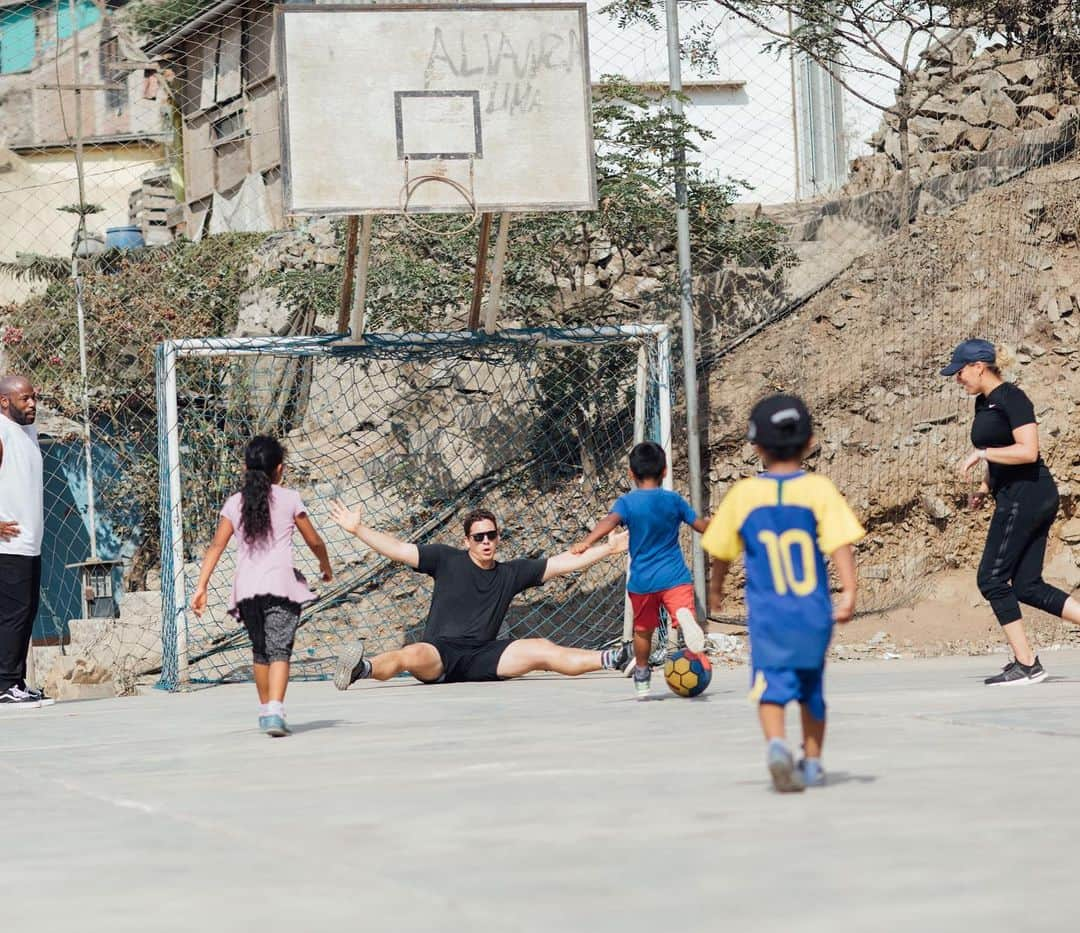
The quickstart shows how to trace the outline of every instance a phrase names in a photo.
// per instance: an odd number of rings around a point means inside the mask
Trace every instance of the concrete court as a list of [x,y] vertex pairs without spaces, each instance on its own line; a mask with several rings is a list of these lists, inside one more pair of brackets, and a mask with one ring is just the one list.
[[755,715],[745,700],[745,670],[719,670],[705,698],[683,701],[654,679],[655,701],[636,703],[629,682],[608,674],[576,679],[536,676],[512,683],[426,687],[404,680],[337,693],[329,683],[294,683],[288,699],[295,735],[274,741],[254,732],[254,688],[235,686],[5,712],[0,717],[4,860],[0,875],[5,930],[65,931],[466,931],[789,930],[800,931],[1074,931],[1080,923],[1080,651],[1043,654],[1051,678],[1039,687],[989,689],[980,682],[1004,657],[833,664],[828,681],[833,726],[826,758],[832,785],[801,795],[776,796],[768,787]]

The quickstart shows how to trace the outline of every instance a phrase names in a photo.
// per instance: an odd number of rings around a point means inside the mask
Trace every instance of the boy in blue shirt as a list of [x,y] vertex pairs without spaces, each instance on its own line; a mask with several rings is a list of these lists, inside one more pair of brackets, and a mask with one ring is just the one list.
[[[853,546],[866,533],[840,493],[825,476],[804,473],[800,465],[812,441],[811,418],[803,402],[795,396],[776,395],[759,402],[751,413],[748,438],[763,461],[765,472],[740,481],[729,490],[704,535],[702,545],[713,557],[710,579],[710,610],[717,611],[722,603],[724,582],[730,563],[744,550],[752,675],[751,699],[758,703],[761,724],[768,743],[767,763],[776,790],[788,793],[824,783],[821,754],[825,731],[826,711],[822,685],[824,664],[834,622],[847,623],[853,615],[857,587]],[[785,706],[794,700],[800,703],[805,756],[797,767],[785,739]],[[830,597],[826,555],[836,568],[841,591],[834,607]]]
[[617,499],[608,515],[601,519],[586,538],[571,548],[572,553],[582,553],[621,524],[625,524],[629,532],[630,571],[627,587],[633,611],[635,669],[633,679],[638,699],[647,699],[650,690],[651,672],[649,657],[653,634],[660,621],[660,607],[665,608],[672,624],[681,627],[688,651],[700,653],[704,650],[705,635],[696,618],[692,578],[679,545],[681,524],[686,523],[700,533],[706,531],[707,521],[697,517],[688,503],[675,492],[661,487],[667,471],[666,456],[662,446],[653,442],[643,442],[634,446],[629,455],[630,473],[636,488]]

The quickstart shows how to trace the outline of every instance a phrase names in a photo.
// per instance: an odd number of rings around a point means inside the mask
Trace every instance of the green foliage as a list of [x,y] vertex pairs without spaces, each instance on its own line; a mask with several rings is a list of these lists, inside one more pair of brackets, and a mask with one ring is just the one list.
[[67,213],[85,216],[103,212],[106,209],[101,205],[90,203],[81,204],[75,203],[61,206],[56,210]]
[[139,0],[129,6],[127,16],[131,27],[136,33],[149,39],[154,39],[166,35],[215,4],[219,0]]
[[[229,334],[236,329],[240,292],[246,285],[246,269],[261,235],[229,235],[208,238],[199,243],[181,242],[170,247],[109,254],[109,260],[83,263],[83,289],[87,343],[90,418],[94,437],[114,448],[119,466],[110,477],[101,477],[97,489],[98,513],[111,515],[119,540],[148,535],[132,564],[135,577],[157,562],[158,466],[157,461],[154,350],[164,339]],[[83,420],[75,287],[70,276],[53,280],[43,292],[18,305],[0,307],[0,336],[9,370],[31,375],[48,409],[80,424]]]

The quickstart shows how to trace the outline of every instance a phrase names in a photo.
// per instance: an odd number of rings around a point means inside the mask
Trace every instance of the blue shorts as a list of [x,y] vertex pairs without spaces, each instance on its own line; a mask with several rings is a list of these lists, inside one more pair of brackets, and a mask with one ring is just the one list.
[[767,668],[753,669],[751,677],[751,689],[749,697],[752,702],[774,704],[782,706],[796,701],[805,706],[815,720],[824,721],[826,717],[826,706],[823,691],[823,681],[824,667],[809,669],[777,669]]

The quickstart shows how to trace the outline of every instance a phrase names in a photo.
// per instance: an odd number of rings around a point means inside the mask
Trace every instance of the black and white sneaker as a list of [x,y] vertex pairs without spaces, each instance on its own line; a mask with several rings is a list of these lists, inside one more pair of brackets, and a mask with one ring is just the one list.
[[12,686],[0,694],[0,708],[40,709],[42,703],[16,686]]
[[50,706],[55,704],[55,699],[49,697],[41,690],[26,685],[21,688],[22,692],[31,698],[37,700],[42,707]]
[[1045,680],[1047,674],[1038,657],[1036,656],[1032,665],[1024,665],[1015,659],[1005,666],[999,674],[985,679],[984,684],[988,685],[1021,686],[1035,684]]

